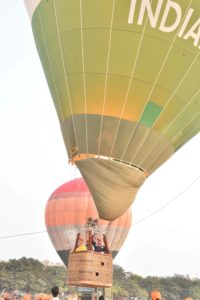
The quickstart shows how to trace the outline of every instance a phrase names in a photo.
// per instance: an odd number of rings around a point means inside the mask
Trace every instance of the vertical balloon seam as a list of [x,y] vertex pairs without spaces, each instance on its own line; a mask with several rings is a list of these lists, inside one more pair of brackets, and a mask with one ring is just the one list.
[[[147,100],[147,104],[150,99],[153,93],[153,89],[154,90],[159,78],[161,73],[162,73],[163,69],[168,58],[172,48],[174,45],[176,39],[178,35],[179,29],[181,28],[183,21],[181,24],[180,22],[179,28],[178,26],[177,33],[176,31],[172,40],[172,42],[167,52],[166,56],[159,72],[158,73],[157,77],[156,78],[148,96]],[[185,14],[186,16],[186,14],[189,9],[190,5],[192,1],[193,0],[190,0],[190,2],[186,10]]]
[[[131,209],[130,207],[126,213],[128,213],[128,216],[129,218],[126,218],[124,221],[124,227],[128,227],[126,228],[130,227],[126,225],[131,221],[128,219],[130,218],[131,220],[130,215],[131,217]],[[117,248],[121,248],[122,245],[121,244],[122,235],[124,234],[122,230],[121,233],[121,235],[118,242],[117,247]],[[127,238],[128,231],[125,233],[126,235]],[[119,221],[118,222],[119,224]]]
[[[188,106],[190,105],[192,101],[195,97],[200,91],[200,88],[191,98],[181,111],[179,111],[178,115],[174,118],[176,119],[171,120],[173,121],[167,125],[163,132],[164,133],[166,133],[168,129],[172,126],[181,114],[187,107]],[[151,145],[153,146],[151,150],[152,153],[153,149],[153,148],[157,146],[161,138],[161,136],[160,136],[157,141],[156,144]],[[147,156],[142,160],[144,161],[147,157]],[[155,155],[154,161],[157,157]],[[157,155],[159,155],[158,153]]]
[[[55,240],[54,234],[51,234],[52,230],[50,226],[49,227],[47,221],[46,224],[47,231],[49,235],[53,245],[54,245],[55,242],[56,244],[56,238]],[[48,204],[49,200],[48,199],[46,208],[46,212],[45,216],[46,214],[48,219],[51,213],[50,210],[50,206]],[[46,221],[48,220],[47,218]]]
[[82,59],[83,75],[83,80],[84,94],[85,110],[85,127],[86,133],[85,131],[86,137],[86,152],[88,155],[88,143],[87,126],[87,99],[86,88],[85,75],[85,71],[84,54],[84,48],[83,31],[83,26],[82,13],[83,15],[82,6],[82,0],[80,0],[80,20],[81,28],[80,33],[81,31],[81,45]]
[[106,98],[106,93],[108,77],[109,60],[110,58],[110,50],[112,34],[112,30],[114,14],[115,4],[115,0],[113,0],[112,10],[111,17],[109,33],[109,37],[108,52],[107,56],[106,71],[105,85],[104,88],[103,104],[101,118],[100,132],[99,137],[99,144],[97,154],[99,157],[100,153],[101,143],[102,131],[104,118],[104,114]]
[[[124,104],[126,103],[132,82],[134,82],[133,79],[135,70],[138,60],[143,39],[146,26],[148,17],[147,19],[147,16],[146,18],[142,32],[141,38],[139,43],[139,47],[138,47],[135,61],[133,65],[133,66],[129,82],[127,90],[125,97]],[[135,130],[137,127],[138,122],[136,122],[136,124],[134,128],[133,129],[130,140],[128,141],[130,142],[134,134]],[[125,150],[122,157],[121,156],[120,161],[122,161],[124,154],[125,156],[125,151],[127,150],[129,143],[125,146]],[[121,114],[120,118],[119,123],[117,130],[118,131],[120,124],[122,116]],[[117,134],[117,131],[114,138],[114,142],[115,142]],[[111,149],[113,152],[114,145],[113,145]]]
[[[48,49],[47,42],[45,36],[45,34],[42,21],[40,14],[40,7],[42,3],[42,0],[36,9],[36,10],[33,17],[35,18],[37,17],[37,13],[38,11],[39,21],[40,25],[46,50],[47,55],[50,68],[51,72],[51,76],[53,80],[53,84],[54,84],[57,97],[59,106],[60,113],[63,120],[64,120],[64,116],[63,116],[61,103],[59,99],[60,98],[59,95],[55,79],[53,69],[51,62],[51,61]],[[66,148],[70,148],[69,144],[70,145],[68,137],[68,130],[65,125],[65,122],[64,124],[64,129],[68,147]],[[48,83],[48,79],[46,75],[47,81]],[[39,48],[38,51],[40,54]],[[36,37],[35,35],[35,38],[37,41]],[[59,118],[59,113],[58,116]]]
[[[64,211],[65,213],[63,213],[63,224],[66,224],[65,223],[65,217],[67,210],[68,212],[68,208],[67,203],[68,202],[64,201]],[[67,241],[68,245],[69,244],[71,248],[71,250],[73,246],[67,234],[65,232],[65,237]],[[71,212],[70,210],[70,214],[75,213],[73,211]],[[66,250],[66,246],[62,249]],[[67,228],[65,227],[67,226],[63,225],[65,228]],[[70,225],[70,229],[71,231],[71,227]],[[64,196],[62,197],[65,199]]]
[[[138,47],[135,61],[133,66],[131,75],[127,91],[126,96],[127,98],[128,96],[128,95],[132,82],[134,83],[133,79],[135,71],[136,66],[139,58],[141,48],[144,36],[144,35],[146,28],[148,17],[146,17],[146,19],[144,23],[144,26],[142,31],[141,38],[139,43],[139,47]],[[128,148],[129,144],[133,137],[136,129],[137,129],[139,123],[137,121],[135,125],[135,126],[132,131],[131,136],[128,143],[125,147],[125,150],[122,157],[119,159],[122,160],[125,154],[125,152]],[[142,113],[139,114],[142,115]],[[140,117],[139,118],[140,120]]]
[[62,61],[63,70],[64,74],[65,81],[67,89],[67,92],[69,100],[70,107],[72,119],[73,126],[74,130],[74,134],[76,143],[76,146],[79,153],[78,144],[76,130],[75,122],[74,121],[73,117],[73,113],[71,97],[69,89],[69,85],[68,83],[66,71],[65,66],[63,52],[60,36],[60,34],[58,24],[58,19],[57,15],[56,10],[55,0],[53,0],[54,13],[55,15],[56,27],[58,39],[60,50]]
[[[151,90],[147,99],[146,104],[144,107],[143,112],[142,110],[141,117],[143,113],[148,102],[149,101],[155,87],[156,83],[157,82],[162,71],[169,55],[172,48],[174,44],[176,38],[178,34],[179,30],[177,30],[177,32],[175,34],[171,44],[168,50],[167,54],[159,72]],[[172,97],[171,95],[167,102],[164,106],[161,112],[158,116],[158,117],[154,122],[151,127],[149,132],[147,132],[147,134],[142,141],[142,142],[138,150],[137,151],[139,151],[152,130],[153,130],[153,125],[157,122],[161,115],[164,110],[168,104],[170,99]],[[137,152],[135,153],[131,160],[133,163],[133,161],[137,154]],[[188,11],[190,4],[189,5],[186,12]],[[180,24],[179,28],[180,28],[182,24]],[[185,74],[185,76],[184,79],[186,76]],[[173,92],[172,95],[174,94]]]
[[[181,128],[181,129],[174,137],[173,139],[172,137],[172,142],[174,138],[175,140],[176,138],[176,136],[180,134],[179,133],[183,131],[184,127],[185,129],[189,123],[193,121],[193,119],[195,119],[198,114],[199,116],[199,112],[197,112],[193,118],[189,121],[188,120],[188,124],[187,122],[183,128]],[[155,157],[153,161],[149,161],[148,165],[146,166],[150,168],[152,163],[157,159],[160,153],[159,151],[156,157]]]
[[[54,226],[56,233],[56,237],[58,245],[59,243],[59,248],[63,249],[63,242],[60,236],[60,226],[57,222],[57,201],[54,201],[54,222],[55,226]],[[57,200],[59,201],[60,199],[58,198]]]
[[[174,37],[171,45],[167,54],[166,59],[165,59],[160,71],[157,77],[156,81],[157,81],[160,74],[163,68],[167,58],[172,47],[174,43],[176,36],[177,38],[178,30]],[[149,95],[153,94],[152,93],[153,88],[155,88],[155,81],[151,91]],[[186,14],[189,8],[190,4],[189,5],[185,14]],[[150,96],[148,96],[148,99],[150,99]],[[133,157],[131,161],[133,161],[134,158]],[[154,128],[152,126],[152,129],[150,131]],[[145,142],[146,137],[144,140]],[[181,27],[181,26],[182,25],[178,26]],[[147,101],[148,103],[148,100]],[[145,107],[144,108],[145,110]],[[148,138],[148,135],[147,136]]]

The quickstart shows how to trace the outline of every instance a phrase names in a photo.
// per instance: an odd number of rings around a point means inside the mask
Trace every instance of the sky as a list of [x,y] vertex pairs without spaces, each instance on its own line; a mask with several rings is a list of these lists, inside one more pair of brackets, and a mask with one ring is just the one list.
[[[68,160],[61,134],[57,117],[35,46],[30,23],[24,4],[22,0],[14,1],[1,1],[0,20],[0,122],[0,253],[0,260],[18,259],[24,256],[47,261],[62,263],[46,232],[44,214],[47,201],[52,192],[62,184],[79,176],[78,170],[68,164]],[[199,157],[200,141],[200,133],[182,147],[176,154],[148,178],[140,190],[132,206],[133,222],[127,238],[114,262],[119,265],[125,270],[143,276],[172,276],[176,274],[187,275],[200,278],[200,202],[200,161]]]

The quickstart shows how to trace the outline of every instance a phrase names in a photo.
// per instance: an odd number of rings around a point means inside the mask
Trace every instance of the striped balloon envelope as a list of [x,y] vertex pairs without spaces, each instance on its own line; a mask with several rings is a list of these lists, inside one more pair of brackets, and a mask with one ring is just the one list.
[[[92,197],[88,189],[86,184],[82,178],[77,178],[62,185],[54,191],[48,200],[46,207],[45,216],[46,227],[50,238],[55,249],[65,265],[67,266],[69,253],[73,249],[74,249],[77,233],[84,231],[88,218],[98,219],[98,214]],[[106,234],[108,245],[114,259],[126,239],[126,238],[130,228],[132,219],[132,214],[130,208],[127,212],[117,219],[111,222],[100,219],[98,221],[100,231]]]
[[139,189],[145,181],[146,177],[150,175],[188,141],[200,131],[200,9],[199,0],[96,0],[25,0],[30,17],[36,45],[58,116],[64,141],[70,162],[78,167],[92,194],[101,219],[113,220],[124,213],[131,205]]

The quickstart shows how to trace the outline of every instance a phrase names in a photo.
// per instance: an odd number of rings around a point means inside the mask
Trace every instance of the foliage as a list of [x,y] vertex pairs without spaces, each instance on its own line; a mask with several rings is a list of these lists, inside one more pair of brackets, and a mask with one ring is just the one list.
[[[113,275],[113,295],[114,299],[133,299],[137,297],[138,300],[145,299],[149,299],[149,295],[151,291],[156,289],[160,291],[164,300],[183,300],[187,297],[191,297],[195,300],[200,300],[200,279],[191,279],[180,275],[176,275],[172,277],[155,277],[149,276],[144,278],[130,272],[125,272],[122,267],[114,264]],[[43,293],[50,293],[51,287],[55,285],[59,286],[61,291],[66,292],[68,289],[66,282],[67,271],[65,267],[61,265],[45,265],[37,260],[24,257],[18,260],[12,259],[7,262],[1,261],[0,264],[0,291],[10,291],[19,290],[20,292]]]
[[4,290],[8,291],[19,290],[23,292],[29,292],[33,293],[50,291],[50,289],[53,285],[57,285],[62,288],[65,284],[66,278],[66,268],[63,266],[46,266],[37,260],[30,258],[26,258],[24,257],[18,260],[13,259],[6,262],[0,262],[0,290]]

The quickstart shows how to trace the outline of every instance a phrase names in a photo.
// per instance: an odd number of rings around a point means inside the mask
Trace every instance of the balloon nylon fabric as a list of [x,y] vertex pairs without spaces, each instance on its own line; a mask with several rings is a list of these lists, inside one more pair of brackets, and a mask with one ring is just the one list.
[[114,220],[120,216],[124,213],[125,208],[130,207],[135,197],[138,190],[145,180],[146,178],[145,174],[137,168],[134,168],[130,166],[127,166],[119,162],[112,160],[87,159],[85,160],[81,160],[77,162],[78,167],[84,178],[95,200],[95,202],[100,218],[107,220]]

